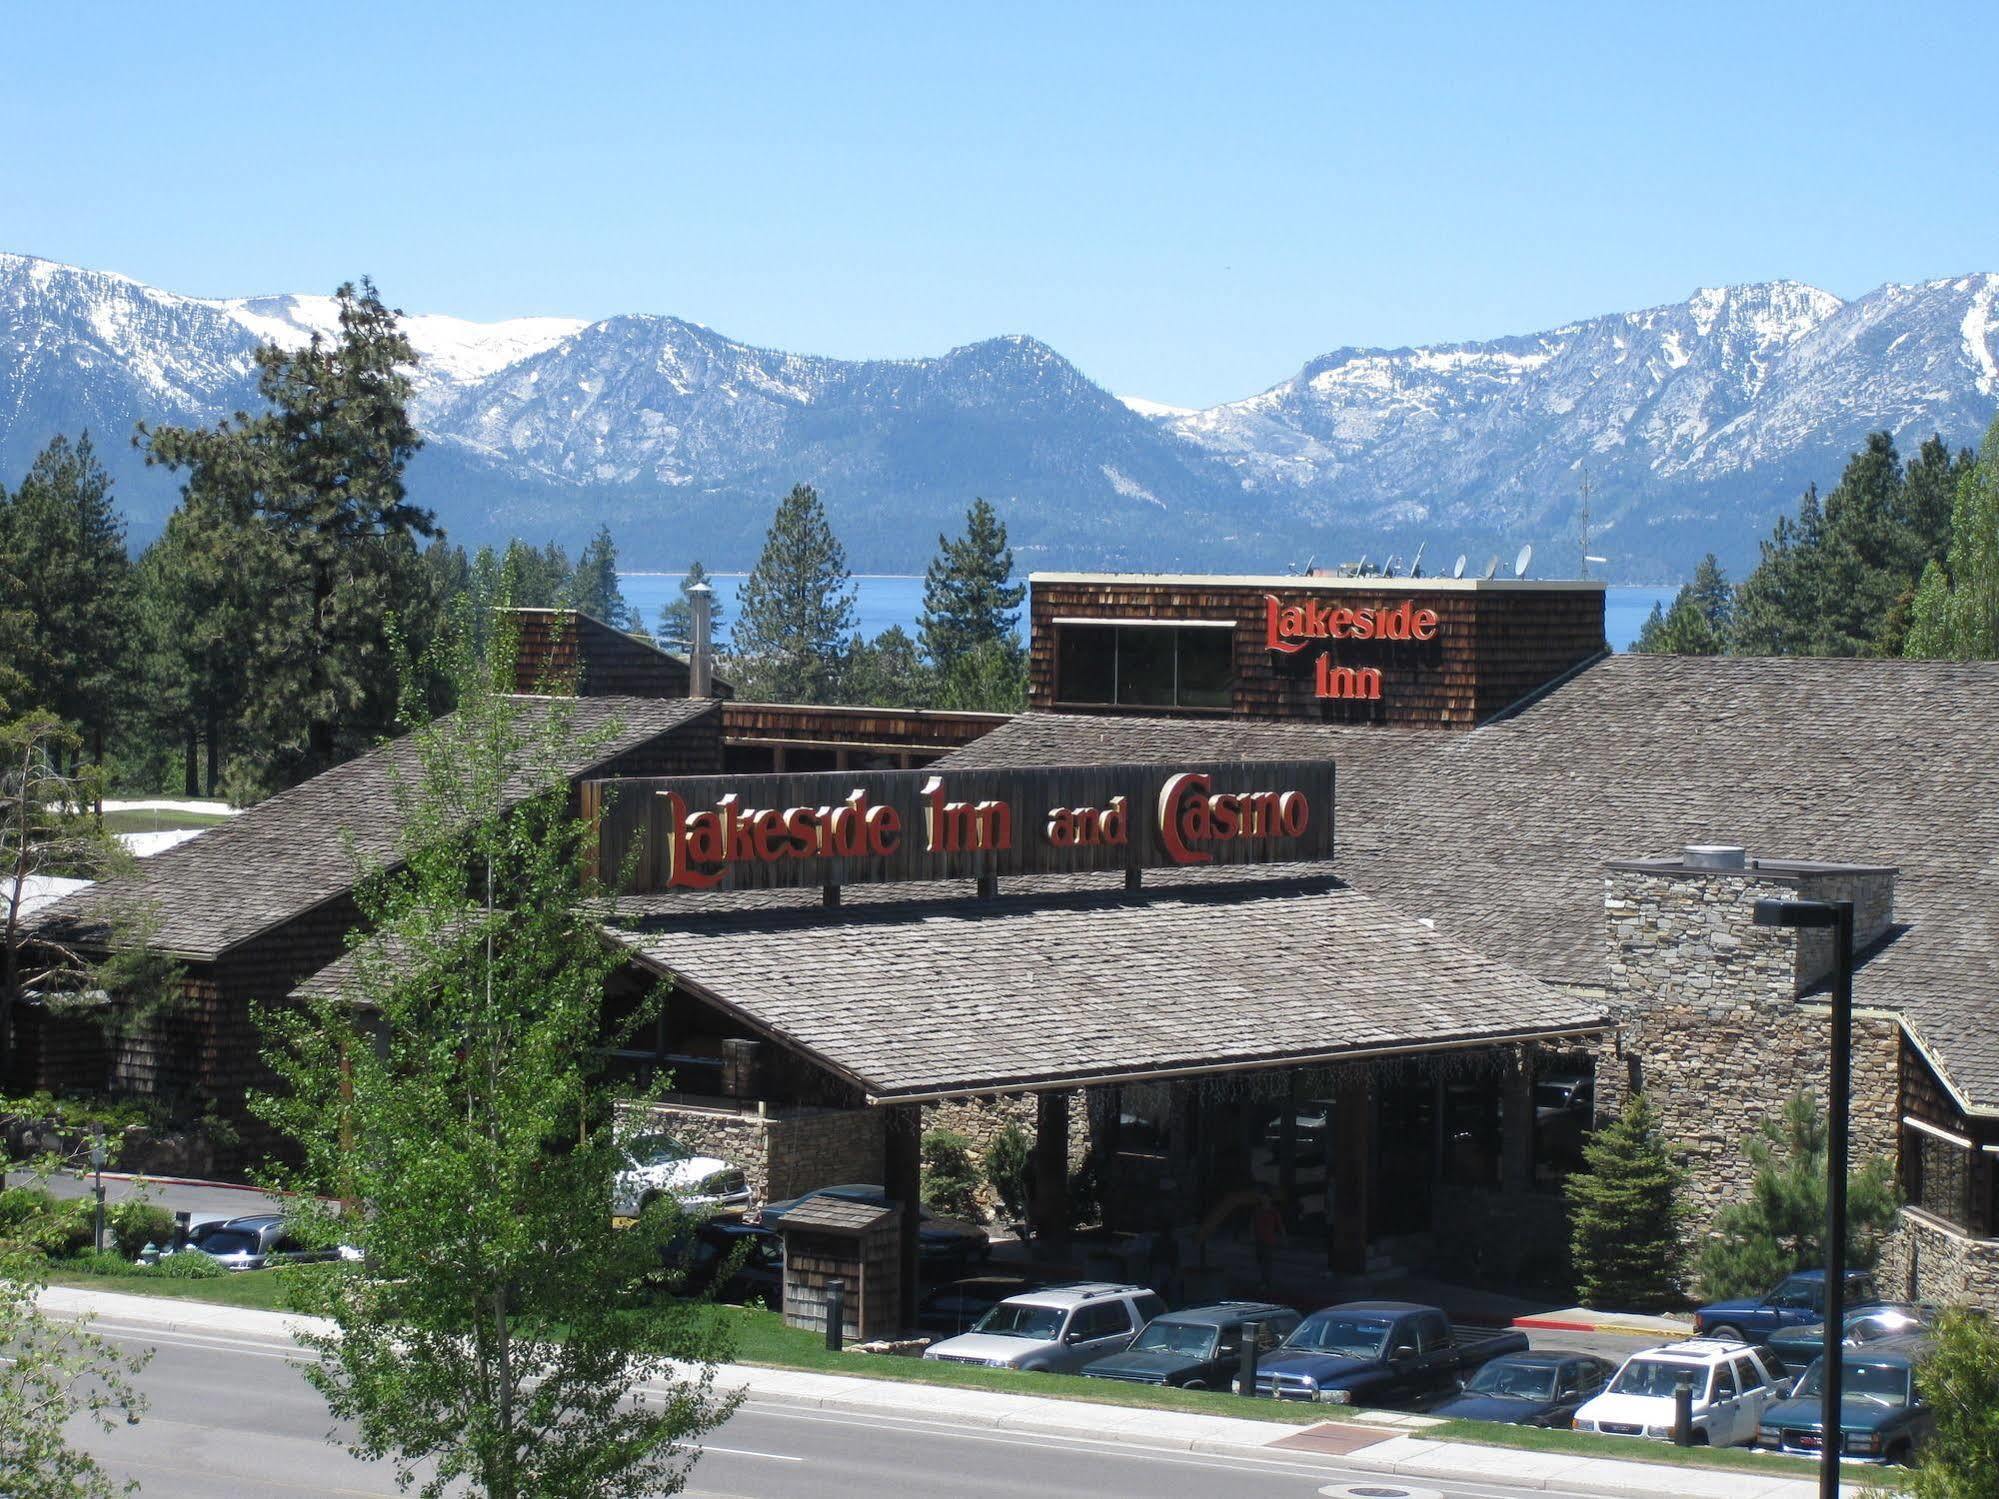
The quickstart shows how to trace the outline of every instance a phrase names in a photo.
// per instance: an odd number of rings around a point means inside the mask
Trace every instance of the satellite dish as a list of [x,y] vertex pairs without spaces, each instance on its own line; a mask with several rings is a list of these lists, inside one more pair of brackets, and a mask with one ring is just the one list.
[[1514,575],[1516,579],[1523,578],[1531,562],[1533,549],[1531,543],[1523,545],[1516,557],[1514,565]]
[[1427,540],[1419,543],[1418,549],[1410,563],[1408,575],[1412,578],[1421,578],[1421,561],[1427,545]]
[[1392,578],[1396,576],[1396,568],[1400,559],[1399,554],[1391,554],[1385,559],[1382,570],[1382,576],[1386,578]]
[[1452,569],[1451,575],[1453,579],[1461,579],[1466,568],[1467,560],[1465,554],[1458,554]]
[[1481,578],[1490,581],[1495,575],[1500,560],[1496,554],[1490,558]]

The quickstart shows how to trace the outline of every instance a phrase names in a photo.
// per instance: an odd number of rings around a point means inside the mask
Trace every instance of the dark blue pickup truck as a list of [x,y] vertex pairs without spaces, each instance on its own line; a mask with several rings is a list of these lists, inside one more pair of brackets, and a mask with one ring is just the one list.
[[[1794,1272],[1761,1297],[1724,1300],[1697,1309],[1693,1320],[1695,1336],[1760,1343],[1783,1328],[1824,1321],[1825,1273],[1817,1269]],[[1846,1273],[1845,1306],[1852,1307],[1877,1299],[1871,1272],[1852,1270]]]
[[1438,1308],[1401,1302],[1362,1301],[1327,1308],[1306,1318],[1260,1365],[1257,1381],[1258,1394],[1281,1399],[1381,1406],[1413,1401],[1452,1387],[1457,1377],[1499,1356],[1528,1349],[1526,1334],[1515,1331],[1473,1335],[1454,1328]]

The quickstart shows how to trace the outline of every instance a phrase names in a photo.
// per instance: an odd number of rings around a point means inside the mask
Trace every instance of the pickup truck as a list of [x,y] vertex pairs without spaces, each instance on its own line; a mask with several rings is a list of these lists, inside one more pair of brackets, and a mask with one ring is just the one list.
[[[1762,1296],[1713,1302],[1699,1308],[1693,1318],[1694,1336],[1761,1344],[1780,1329],[1824,1321],[1825,1271],[1814,1269],[1794,1272]],[[1877,1300],[1872,1274],[1864,1270],[1847,1270],[1845,1306],[1852,1307]]]
[[1454,1386],[1456,1377],[1502,1355],[1525,1351],[1529,1345],[1524,1332],[1470,1334],[1455,1328],[1438,1308],[1402,1302],[1362,1301],[1330,1307],[1308,1316],[1259,1366],[1256,1393],[1278,1399],[1378,1406],[1413,1401]]

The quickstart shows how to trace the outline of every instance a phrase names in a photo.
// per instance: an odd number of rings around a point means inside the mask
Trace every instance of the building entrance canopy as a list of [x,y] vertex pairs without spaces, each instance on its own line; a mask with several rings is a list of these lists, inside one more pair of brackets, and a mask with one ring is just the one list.
[[798,894],[659,898],[608,926],[611,937],[679,988],[852,1083],[873,1103],[900,1103],[1349,1061],[1416,1052],[1579,1037],[1603,1029],[1603,1010],[1526,976],[1331,878],[1290,870],[1182,872],[1142,891],[1100,888],[970,899],[933,886],[873,887],[849,905],[826,909]]

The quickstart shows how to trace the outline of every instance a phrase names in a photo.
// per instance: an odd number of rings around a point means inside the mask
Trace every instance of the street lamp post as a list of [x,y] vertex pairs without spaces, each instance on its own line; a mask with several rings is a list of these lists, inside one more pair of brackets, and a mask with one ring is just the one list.
[[1756,925],[1830,929],[1833,941],[1833,981],[1829,1046],[1825,1298],[1821,1364],[1822,1374],[1820,1499],[1839,1499],[1839,1461],[1844,1444],[1841,1422],[1843,1371],[1842,1357],[1847,1235],[1847,1182],[1854,950],[1852,901],[1792,901],[1762,898],[1755,903],[1754,918]]

